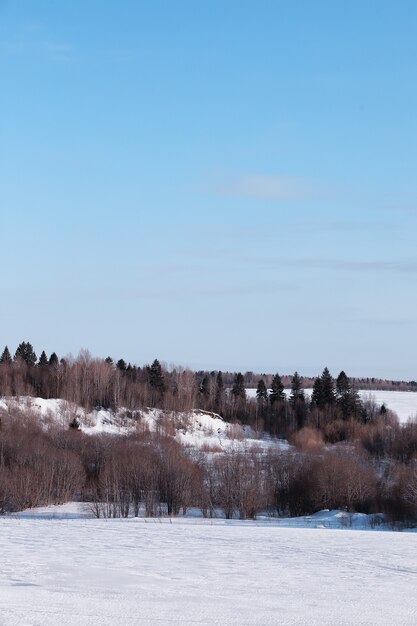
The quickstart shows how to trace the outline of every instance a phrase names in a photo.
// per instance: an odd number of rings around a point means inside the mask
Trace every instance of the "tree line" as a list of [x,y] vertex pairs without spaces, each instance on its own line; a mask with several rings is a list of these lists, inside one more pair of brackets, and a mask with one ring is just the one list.
[[[177,515],[197,506],[205,516],[222,515],[229,517],[254,518],[261,512],[277,515],[298,515],[312,513],[323,508],[336,508],[367,513],[385,512],[392,520],[410,523],[417,522],[417,425],[413,422],[401,427],[392,412],[369,401],[361,401],[353,383],[343,371],[334,379],[327,368],[314,380],[311,399],[306,397],[301,376],[296,372],[291,376],[289,393],[285,393],[284,378],[277,374],[267,378],[259,375],[255,398],[248,397],[245,375],[238,372],[226,377],[222,371],[198,372],[180,368],[167,369],[156,359],[149,365],[139,367],[110,359],[96,359],[83,350],[77,358],[59,359],[56,354],[36,356],[30,342],[21,342],[13,357],[6,348],[0,358],[0,395],[5,396],[35,395],[47,398],[61,397],[89,409],[96,407],[136,409],[144,407],[158,407],[165,410],[164,426],[152,433],[141,425],[128,436],[87,436],[78,429],[78,424],[72,420],[62,427],[53,422],[41,425],[30,411],[15,405],[0,410],[0,513],[80,498],[91,503],[95,515],[109,517],[133,515]],[[266,451],[261,447],[211,450],[207,452],[181,446],[172,435],[169,414],[198,408],[220,414],[227,420],[248,424],[256,430],[287,438],[292,446],[284,451],[278,441]]]
[[71,500],[83,500],[90,503],[91,509],[97,517],[112,517],[176,515],[185,514],[191,507],[198,508],[205,517],[222,516],[227,518],[254,519],[261,513],[273,516],[292,516],[310,514],[325,508],[373,514],[384,513],[394,522],[417,524],[417,424],[408,424],[403,429],[382,415],[369,424],[350,423],[349,444],[325,445],[321,431],[307,426],[293,434],[290,448],[271,447],[267,450],[255,446],[251,448],[233,447],[209,453],[181,445],[163,429],[150,433],[145,427],[126,436],[88,435],[75,429],[61,428],[52,423],[43,426],[27,411],[15,407],[1,413],[0,446],[0,514],[30,507],[61,503]]
[[[195,372],[186,368],[175,367],[169,370],[156,359],[151,364],[140,367],[120,360],[93,358],[88,351],[81,351],[77,358],[68,357],[59,359],[55,351],[48,357],[44,350],[38,358],[30,342],[23,342],[18,345],[13,357],[6,346],[0,358],[0,396],[22,396],[27,395],[45,398],[61,398],[75,403],[89,410],[100,407],[116,410],[121,407],[131,410],[148,407],[155,407],[170,411],[186,412],[196,408],[220,414],[228,422],[237,421],[260,432],[266,432],[277,437],[287,438],[294,432],[306,426],[312,426],[321,430],[333,441],[339,436],[343,438],[344,424],[350,420],[365,423],[375,417],[376,407],[361,401],[352,382],[343,371],[334,380],[327,368],[314,380],[311,400],[305,396],[303,378],[296,371],[290,378],[278,375],[257,376],[256,398],[248,397],[246,375],[240,372],[204,371]],[[287,379],[290,387],[288,398],[284,390]]]

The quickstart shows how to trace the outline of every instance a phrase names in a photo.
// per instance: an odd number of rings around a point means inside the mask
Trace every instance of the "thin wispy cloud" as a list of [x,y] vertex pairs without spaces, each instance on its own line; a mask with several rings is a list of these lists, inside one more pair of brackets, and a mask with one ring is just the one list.
[[17,25],[14,34],[0,40],[0,54],[3,56],[16,57],[25,57],[46,60],[56,62],[69,62],[75,60],[76,56],[75,46],[70,41],[63,41],[56,37],[51,35],[47,26],[41,21],[37,19],[30,19],[21,24]]
[[241,197],[277,200],[303,200],[321,197],[327,193],[317,185],[310,181],[301,177],[297,177],[277,175],[254,174],[245,176],[232,180],[226,181],[208,186],[205,190],[216,194]]
[[360,260],[346,259],[324,258],[315,257],[294,259],[286,258],[259,258],[255,260],[251,260],[260,265],[282,267],[306,270],[337,270],[359,272],[389,272],[407,274],[413,274],[417,273],[417,259],[399,260]]
[[3,56],[28,57],[41,59],[54,62],[71,62],[76,60],[76,52],[74,46],[68,43],[52,41],[38,41],[32,42],[21,40],[16,41],[0,42],[0,54]]

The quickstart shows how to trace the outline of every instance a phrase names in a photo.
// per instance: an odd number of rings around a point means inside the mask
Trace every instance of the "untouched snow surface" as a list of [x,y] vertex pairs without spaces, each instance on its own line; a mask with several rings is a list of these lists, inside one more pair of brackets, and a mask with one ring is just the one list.
[[417,623],[417,534],[280,527],[273,522],[247,522],[197,519],[117,520],[69,519],[70,506],[64,519],[43,519],[33,511],[34,517],[0,518],[0,622],[1,626],[46,625],[123,625],[148,624],[265,626],[281,624],[288,626],[396,625],[413,626]]

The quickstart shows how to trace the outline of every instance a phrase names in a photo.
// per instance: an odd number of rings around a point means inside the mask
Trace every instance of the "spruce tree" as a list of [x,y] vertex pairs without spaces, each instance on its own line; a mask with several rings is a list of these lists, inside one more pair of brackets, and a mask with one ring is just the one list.
[[348,392],[350,389],[350,384],[349,379],[344,371],[342,370],[338,376],[336,380],[336,391],[339,396],[341,396]]
[[306,407],[304,391],[302,387],[302,380],[297,371],[296,371],[292,377],[291,386],[291,392],[289,400],[297,424],[297,428],[300,429],[304,426],[306,417],[307,407]]
[[58,357],[56,353],[54,352],[50,355],[49,362],[49,366],[56,368],[58,367],[59,363]]
[[209,398],[210,394],[210,382],[209,378],[206,374],[203,378],[199,387],[199,394],[206,400]]
[[21,342],[16,350],[14,358],[16,360],[22,360],[29,366],[33,366],[36,364],[37,358],[36,354],[33,349],[32,345],[28,342]]
[[284,391],[284,386],[281,378],[278,373],[274,375],[271,384],[271,392],[269,398],[271,405],[273,405],[277,402],[282,402],[286,400],[286,397]]
[[343,419],[347,419],[350,417],[356,417],[362,413],[362,404],[357,391],[353,389],[347,376],[344,371],[341,371],[336,381],[336,401],[342,413]]
[[246,400],[246,392],[244,384],[244,376],[240,372],[235,375],[233,386],[231,392],[235,400],[235,401],[242,400]]
[[216,378],[215,404],[215,411],[220,412],[222,408],[223,402],[224,386],[222,372],[218,371]]
[[48,359],[46,354],[44,350],[43,350],[39,358],[38,365],[42,367],[43,366],[47,366],[48,364]]
[[165,389],[166,389],[165,384],[162,368],[158,359],[155,359],[149,369],[149,383],[152,388],[160,393],[164,393]]
[[302,385],[302,380],[297,371],[293,375],[291,382],[291,391],[289,400],[292,405],[294,405],[299,401],[305,402],[304,391]]
[[120,371],[125,372],[127,368],[126,363],[122,358],[118,360],[116,366]]
[[266,385],[263,379],[261,378],[258,382],[257,386],[256,395],[257,399],[259,403],[266,403],[268,399],[268,393]]
[[11,364],[12,360],[12,359],[11,355],[7,346],[5,346],[5,347],[2,354],[0,358],[0,364],[7,364],[7,365]]
[[311,399],[311,404],[316,407],[319,408],[323,408],[324,404],[323,402],[323,398],[322,381],[320,377],[317,377],[314,382],[312,394]]
[[322,373],[321,378],[321,389],[323,406],[330,406],[336,403],[336,397],[334,387],[334,381],[327,367],[325,367]]

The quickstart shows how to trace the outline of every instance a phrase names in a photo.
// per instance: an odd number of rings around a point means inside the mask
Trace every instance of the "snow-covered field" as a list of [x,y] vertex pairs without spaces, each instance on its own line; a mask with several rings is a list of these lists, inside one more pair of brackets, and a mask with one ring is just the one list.
[[[373,391],[367,390],[359,390],[359,394],[362,400],[372,399],[378,405],[385,404],[387,408],[395,412],[399,419],[400,423],[406,423],[408,419],[417,417],[417,392],[397,391],[383,391],[377,390]],[[247,397],[256,397],[256,389],[246,389]],[[311,397],[312,389],[304,389],[306,397]],[[288,397],[290,394],[290,390],[286,388],[285,392]]]
[[160,519],[96,520],[77,515],[71,507],[64,508],[65,519],[42,519],[42,512],[32,512],[32,517],[0,518],[0,625],[6,626],[170,624],[227,625],[361,625],[414,626],[417,622],[417,534],[352,530],[328,530],[280,527],[275,521],[252,522],[194,519]]

